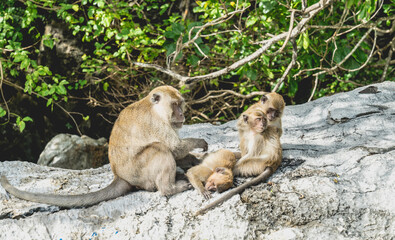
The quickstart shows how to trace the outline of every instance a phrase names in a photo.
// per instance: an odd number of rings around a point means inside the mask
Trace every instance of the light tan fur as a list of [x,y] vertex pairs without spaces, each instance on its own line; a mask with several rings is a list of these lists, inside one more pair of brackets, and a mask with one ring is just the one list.
[[[233,175],[232,170],[236,162],[235,154],[229,150],[221,149],[215,152],[210,153],[205,157],[202,163],[189,169],[186,174],[189,180],[193,187],[197,190],[208,200],[211,196],[210,191],[217,191],[221,192],[226,190],[230,188],[233,184]],[[204,182],[206,185],[204,186]]]
[[[280,134],[275,126],[269,126],[266,120],[266,114],[258,108],[252,106],[243,113],[238,122],[238,128],[240,125],[243,129],[243,134],[239,133],[240,141],[240,145],[242,156],[237,162],[233,171],[235,175],[246,176],[256,176],[262,173],[267,167],[271,167],[274,172],[277,169],[281,163],[282,157],[282,150],[280,140]],[[262,119],[259,128],[257,126],[256,119]]]
[[188,181],[175,181],[176,171],[176,161],[182,161],[190,151],[196,148],[207,150],[207,142],[202,139],[180,139],[178,133],[185,119],[183,113],[185,103],[178,90],[170,86],[162,86],[154,89],[146,97],[122,110],[112,129],[109,142],[109,160],[114,176],[113,182],[105,188],[97,192],[78,195],[60,195],[33,193],[21,191],[10,185],[4,175],[1,179],[1,184],[8,192],[22,199],[65,207],[91,206],[100,202],[118,197],[127,193],[136,188],[151,191],[159,190],[164,195],[168,196],[189,189]]

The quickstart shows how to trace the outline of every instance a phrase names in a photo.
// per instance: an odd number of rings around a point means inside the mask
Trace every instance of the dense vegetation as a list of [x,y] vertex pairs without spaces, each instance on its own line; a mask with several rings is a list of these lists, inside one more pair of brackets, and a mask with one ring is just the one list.
[[395,20],[395,0],[353,0],[324,0],[320,3],[316,0],[279,0],[236,1],[144,0],[127,1],[115,0],[3,0],[0,10],[0,109],[1,131],[5,139],[0,141],[2,159],[22,158],[34,161],[46,142],[56,133],[65,132],[108,137],[112,123],[121,109],[143,96],[154,87],[163,84],[168,84],[178,87],[184,95],[188,104],[188,122],[224,122],[235,118],[264,91],[276,91],[282,94],[288,104],[302,103],[320,97],[380,81],[394,80]]

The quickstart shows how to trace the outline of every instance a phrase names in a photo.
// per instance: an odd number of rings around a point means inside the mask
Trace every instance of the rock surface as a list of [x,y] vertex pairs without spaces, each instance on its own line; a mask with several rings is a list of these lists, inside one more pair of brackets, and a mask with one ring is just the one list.
[[[8,198],[4,190],[0,186],[0,239],[393,239],[395,233],[395,82],[376,83],[379,93],[359,94],[364,88],[319,99],[310,103],[286,107],[283,119],[284,132],[282,138],[284,153],[282,165],[269,180],[270,184],[263,183],[249,189],[203,215],[195,217],[193,213],[208,202],[193,189],[167,198],[157,193],[140,191],[87,208],[64,210],[52,206],[24,201],[13,197]],[[48,192],[60,194],[81,193],[98,190],[111,182],[112,176],[109,165],[89,170],[67,170],[41,166],[26,162],[0,162],[0,172],[8,177],[11,183],[22,189],[39,192]],[[238,143],[235,120],[220,126],[201,124],[186,126],[180,131],[181,137],[203,137],[209,142],[209,152],[220,148],[237,149]],[[214,199],[221,195],[215,194]]]
[[40,165],[63,168],[70,169],[83,169],[100,167],[109,162],[108,159],[108,146],[106,138],[101,138],[96,140],[86,136],[80,136],[68,134],[59,134],[50,140],[41,154],[37,163]]

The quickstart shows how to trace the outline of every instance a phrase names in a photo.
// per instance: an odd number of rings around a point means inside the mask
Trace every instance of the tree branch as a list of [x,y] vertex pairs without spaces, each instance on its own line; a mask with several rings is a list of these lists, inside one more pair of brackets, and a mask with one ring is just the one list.
[[285,79],[286,77],[289,73],[292,68],[296,63],[297,55],[297,45],[295,39],[292,39],[291,42],[292,42],[293,50],[292,55],[292,59],[286,70],[284,72],[282,76],[279,80],[275,87],[273,88],[272,92],[276,92],[281,84]]
[[306,17],[301,20],[292,31],[290,35],[286,32],[280,34],[272,37],[271,39],[260,42],[263,46],[250,55],[244,58],[237,61],[229,66],[215,72],[210,73],[205,75],[195,76],[191,77],[183,76],[171,70],[166,69],[158,65],[154,64],[148,64],[144,63],[134,62],[134,64],[141,67],[155,69],[172,77],[180,81],[180,85],[190,84],[196,81],[202,81],[211,79],[219,77],[232,71],[247,63],[256,59],[259,57],[274,44],[281,40],[286,39],[287,36],[294,38],[306,30],[304,27],[316,14],[328,6],[333,0],[320,0],[318,3],[314,4],[306,9],[304,13]]

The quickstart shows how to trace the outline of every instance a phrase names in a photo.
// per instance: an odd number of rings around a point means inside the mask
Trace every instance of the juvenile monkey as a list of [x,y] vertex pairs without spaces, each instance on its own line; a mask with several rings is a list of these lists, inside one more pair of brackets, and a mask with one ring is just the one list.
[[[215,191],[222,192],[230,188],[233,184],[233,175],[232,170],[236,162],[235,154],[229,150],[221,149],[217,151],[209,154],[204,158],[202,163],[189,169],[186,174],[189,180],[193,187],[197,190],[207,199],[211,198],[211,194],[210,191]],[[202,184],[205,183],[205,186]]]
[[[260,109],[267,116],[268,126],[274,126],[279,132],[280,138],[282,134],[282,123],[281,119],[285,107],[285,103],[282,96],[280,94],[273,92],[263,95],[258,102],[250,106],[248,110],[252,111],[254,109]],[[238,125],[239,135],[243,135],[245,131],[250,130],[246,123],[243,123],[239,117]]]
[[268,126],[275,126],[278,130],[280,134],[280,138],[282,134],[282,122],[281,120],[285,106],[285,103],[283,98],[280,94],[273,92],[267,94],[262,96],[259,102],[256,103],[251,106],[253,108],[257,108],[261,110],[266,114],[268,122]]
[[162,86],[154,89],[146,97],[122,110],[112,129],[109,141],[109,160],[114,176],[114,180],[110,185],[99,191],[80,195],[61,195],[34,193],[18,190],[8,182],[5,176],[1,176],[1,184],[5,190],[19,198],[68,208],[92,205],[121,196],[136,188],[151,191],[159,190],[162,195],[169,196],[189,189],[188,181],[175,181],[176,171],[176,160],[182,160],[192,149],[199,148],[207,149],[207,144],[205,140],[192,138],[186,139],[179,139],[178,129],[182,127],[185,119],[183,114],[185,102],[178,90],[170,86]]
[[258,176],[253,179],[231,190],[220,198],[204,207],[194,214],[198,215],[230,198],[234,195],[240,193],[248,187],[259,183],[270,176],[280,166],[282,159],[282,150],[280,140],[280,133],[275,126],[268,126],[268,122],[266,116],[263,111],[258,108],[251,107],[243,113],[238,122],[238,127],[243,127],[243,134],[239,134],[240,138],[240,146],[242,153],[242,157],[237,161],[233,171],[234,175],[245,176]]

